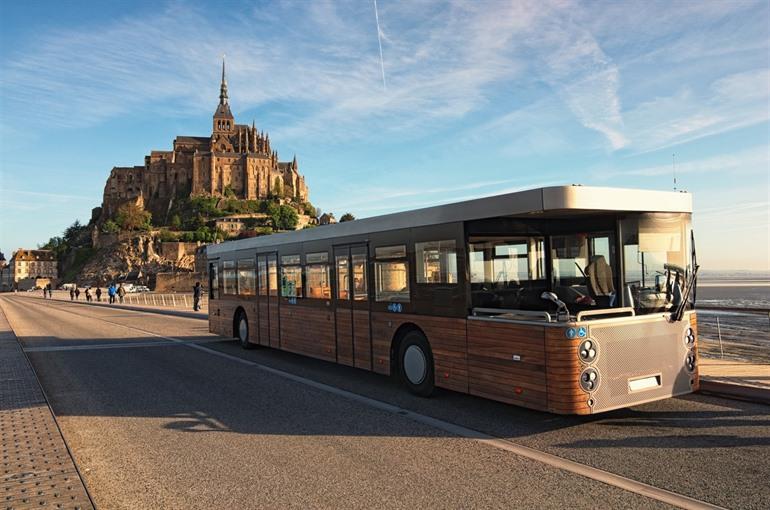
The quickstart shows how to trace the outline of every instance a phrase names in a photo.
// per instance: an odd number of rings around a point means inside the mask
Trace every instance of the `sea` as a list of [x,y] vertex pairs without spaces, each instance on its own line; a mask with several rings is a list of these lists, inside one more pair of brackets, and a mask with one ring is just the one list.
[[699,273],[696,291],[696,307],[698,315],[699,333],[701,352],[702,356],[760,363],[770,363],[770,272],[748,271],[704,271]]

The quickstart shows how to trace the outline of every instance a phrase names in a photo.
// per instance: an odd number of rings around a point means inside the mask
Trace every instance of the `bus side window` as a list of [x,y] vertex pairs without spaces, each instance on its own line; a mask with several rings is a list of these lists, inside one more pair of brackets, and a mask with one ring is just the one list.
[[353,290],[353,297],[355,301],[365,301],[368,299],[367,284],[367,262],[366,264],[367,258],[365,251],[364,253],[352,253]]
[[239,294],[243,296],[254,296],[256,293],[256,289],[254,259],[242,259],[238,260],[237,265],[238,270],[237,275],[237,283]]
[[331,288],[329,276],[328,256],[328,252],[319,252],[317,253],[310,253],[306,254],[306,264],[305,271],[306,275],[307,297],[319,299],[331,299]]
[[218,270],[218,266],[216,262],[214,262],[209,264],[209,299],[219,299],[219,287]]
[[404,245],[375,248],[375,301],[380,302],[394,301],[399,302],[410,302],[408,259],[406,259],[406,249]]
[[416,262],[416,279],[417,283],[432,283],[455,284],[458,282],[457,271],[457,261],[456,244],[455,240],[448,240],[444,241],[438,241],[418,243],[415,244]]
[[223,294],[228,295],[237,295],[237,283],[236,274],[235,261],[223,261]]
[[265,258],[260,256],[258,264],[258,289],[259,295],[264,296],[268,295],[268,284],[267,264]]
[[348,257],[346,253],[345,255],[336,255],[337,293],[336,299],[341,300],[350,300],[349,291],[349,272]]
[[288,298],[303,298],[302,272],[302,267],[300,264],[300,255],[288,255],[281,257],[281,296]]

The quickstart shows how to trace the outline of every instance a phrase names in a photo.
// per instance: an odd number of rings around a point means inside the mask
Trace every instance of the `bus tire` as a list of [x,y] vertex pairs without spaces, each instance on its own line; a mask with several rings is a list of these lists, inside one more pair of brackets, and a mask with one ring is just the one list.
[[432,353],[428,341],[420,331],[413,330],[406,333],[400,342],[399,351],[399,371],[401,379],[410,392],[423,397],[427,397],[431,395],[434,389],[434,365]]
[[235,335],[243,349],[252,349],[254,345],[249,342],[249,329],[248,320],[246,314],[243,310],[239,310],[236,314],[236,317],[234,322],[235,330]]

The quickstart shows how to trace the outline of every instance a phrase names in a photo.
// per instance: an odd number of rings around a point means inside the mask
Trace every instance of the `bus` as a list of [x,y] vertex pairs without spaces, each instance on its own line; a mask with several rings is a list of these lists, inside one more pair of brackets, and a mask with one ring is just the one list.
[[225,242],[207,247],[210,332],[236,338],[244,348],[265,346],[399,378],[409,391],[427,397],[437,387],[557,414],[593,414],[697,391],[699,387],[695,295],[697,268],[691,222],[692,200],[690,193],[591,187],[574,185],[533,189],[289,232]]

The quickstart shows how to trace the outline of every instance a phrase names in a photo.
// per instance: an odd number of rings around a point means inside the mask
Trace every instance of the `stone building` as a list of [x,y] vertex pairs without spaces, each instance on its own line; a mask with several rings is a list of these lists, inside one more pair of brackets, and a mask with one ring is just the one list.
[[33,279],[47,279],[55,281],[58,277],[58,265],[56,257],[53,251],[49,250],[25,249],[19,249],[14,252],[10,261],[8,270],[10,275],[10,279],[16,284],[22,280]]
[[129,201],[135,201],[153,214],[154,218],[164,220],[175,197],[196,195],[224,196],[231,193],[238,199],[266,199],[277,195],[301,202],[308,202],[308,190],[303,176],[299,174],[296,156],[289,162],[280,162],[278,154],[271,146],[269,135],[252,125],[237,124],[230,109],[224,63],[223,61],[219,101],[212,122],[211,136],[177,136],[170,151],[153,151],[147,155],[143,166],[113,168],[105,186],[101,215],[102,220],[112,217],[120,205]]

